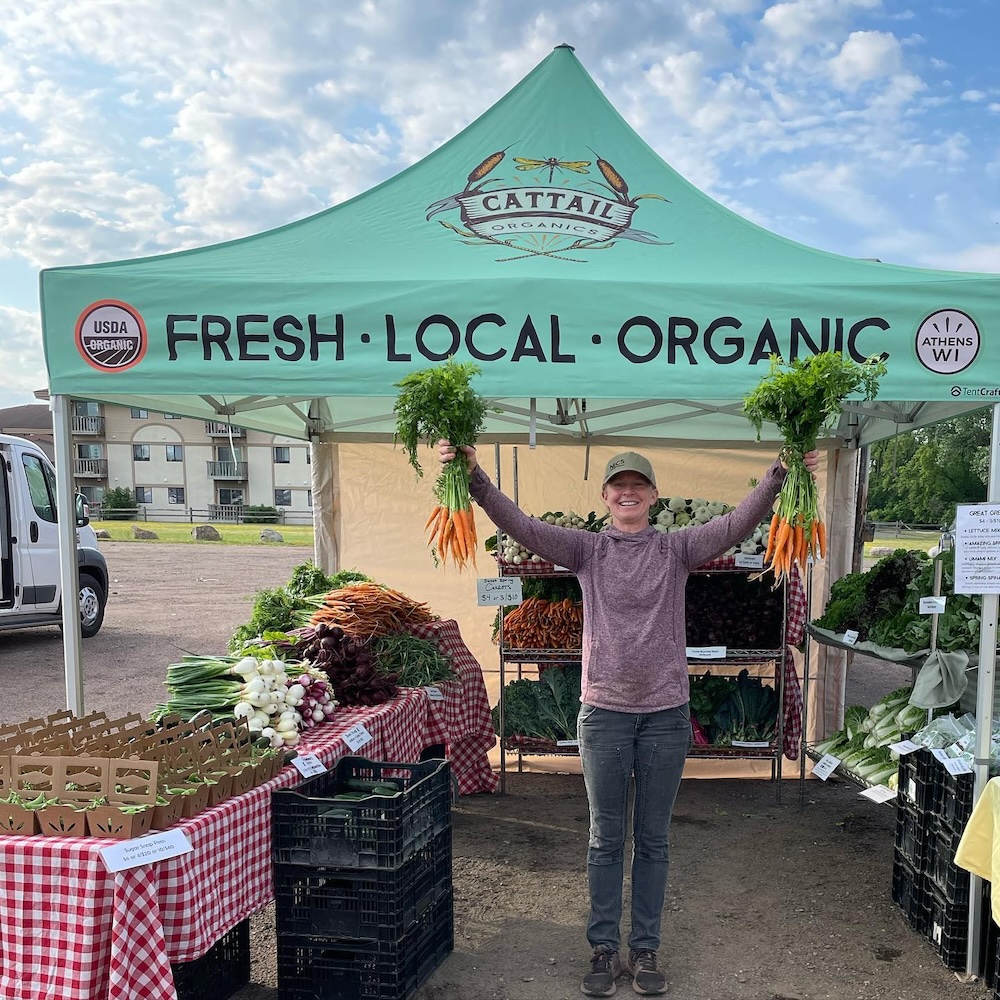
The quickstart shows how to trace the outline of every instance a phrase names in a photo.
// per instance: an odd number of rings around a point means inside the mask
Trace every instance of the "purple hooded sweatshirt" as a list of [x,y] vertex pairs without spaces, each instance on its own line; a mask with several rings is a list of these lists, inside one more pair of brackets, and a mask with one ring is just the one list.
[[777,460],[763,479],[733,511],[706,524],[666,534],[649,527],[634,534],[611,527],[599,533],[561,527],[528,516],[493,485],[480,466],[472,476],[470,493],[496,525],[533,552],[556,565],[568,568],[580,579],[584,605],[582,703],[618,712],[650,713],[683,705],[690,698],[686,650],[685,589],[688,574],[747,538],[761,521],[769,516],[786,474]]

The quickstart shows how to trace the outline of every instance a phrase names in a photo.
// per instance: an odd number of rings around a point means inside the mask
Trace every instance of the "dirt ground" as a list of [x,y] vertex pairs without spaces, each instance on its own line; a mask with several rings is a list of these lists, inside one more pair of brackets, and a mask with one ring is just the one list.
[[[662,956],[668,968],[672,995],[696,1000],[986,1000],[982,983],[965,984],[944,968],[928,943],[908,928],[890,898],[895,813],[891,806],[873,804],[842,783],[797,780],[798,765],[788,766],[779,804],[774,783],[764,780],[684,780],[671,833],[671,874],[664,915]],[[590,954],[585,940],[587,808],[581,777],[567,774],[508,774],[507,794],[463,797],[454,808],[455,950],[418,993],[417,1000],[558,1000],[575,997]],[[146,712],[162,698],[165,667],[183,651],[221,653],[233,626],[247,619],[254,590],[282,582],[312,551],[303,548],[217,547],[103,542],[113,581],[107,621],[100,635],[84,643],[86,709]],[[0,724],[57,710],[65,705],[61,642],[57,629],[41,629],[0,635],[0,673],[6,681]],[[277,1000],[273,907],[252,919],[253,983],[234,995],[240,1000]],[[879,664],[859,658],[850,670],[848,699],[861,701],[897,686],[898,676],[878,676]],[[619,995],[633,995],[626,976]]]

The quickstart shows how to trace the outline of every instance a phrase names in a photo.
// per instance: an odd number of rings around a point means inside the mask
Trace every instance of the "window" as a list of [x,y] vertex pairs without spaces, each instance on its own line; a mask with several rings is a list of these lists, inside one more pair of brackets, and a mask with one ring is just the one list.
[[183,445],[166,445],[166,462],[183,462]]
[[78,444],[76,447],[76,458],[83,460],[98,460],[102,458],[102,446],[97,444]]
[[134,408],[134,407],[130,409],[131,417],[134,419],[144,419],[148,418],[148,412],[146,409]]
[[305,451],[306,464],[311,466],[311,448],[307,448]]
[[73,415],[78,416],[100,416],[100,404],[96,402],[82,401],[73,401]]
[[164,414],[164,419],[170,420],[174,420],[183,419],[182,416],[178,415],[168,414]]
[[150,446],[147,444],[136,444],[132,446],[133,456],[133,460],[137,462],[146,462],[150,461]]
[[43,465],[39,459],[30,455],[23,455],[23,463],[31,500],[35,511],[39,518],[52,523],[56,522],[56,494],[54,476],[47,465]]
[[219,490],[219,503],[222,505],[243,505],[243,489],[223,488]]
[[152,503],[152,487],[135,487],[134,492],[136,504],[145,504],[147,505]]
[[238,461],[238,457],[235,457],[234,450],[229,446],[220,446],[216,448],[216,462],[232,463]]
[[313,506],[313,496],[311,490],[307,490],[307,506],[311,509]]
[[290,463],[290,449],[286,446],[279,446],[273,448],[274,459],[274,463],[279,464],[286,464]]
[[181,487],[168,487],[168,503],[173,504],[178,504],[183,505],[185,502],[185,489]]
[[274,489],[274,506],[279,507],[291,507],[291,489]]
[[103,491],[100,487],[90,486],[79,486],[78,491],[89,504],[95,504],[100,502]]

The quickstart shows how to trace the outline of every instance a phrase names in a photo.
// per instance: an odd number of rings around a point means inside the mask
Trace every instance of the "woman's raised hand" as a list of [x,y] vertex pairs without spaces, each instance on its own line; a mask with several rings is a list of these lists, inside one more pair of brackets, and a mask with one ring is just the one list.
[[[450,442],[445,439],[440,439],[438,443],[439,457],[442,464],[446,464],[454,459],[456,455],[456,449]],[[469,474],[472,475],[477,467],[478,463],[475,448],[471,446],[462,446],[461,451],[467,456],[467,465]]]
[[[808,472],[814,476],[819,466],[820,454],[818,450],[811,450],[803,455],[803,462]],[[787,472],[788,466],[782,456],[781,461],[782,466]]]

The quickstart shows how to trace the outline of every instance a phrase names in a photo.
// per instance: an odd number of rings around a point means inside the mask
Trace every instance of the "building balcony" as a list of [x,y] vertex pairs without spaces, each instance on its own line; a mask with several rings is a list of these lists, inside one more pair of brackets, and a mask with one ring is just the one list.
[[71,417],[72,423],[72,431],[73,435],[103,436],[105,429],[105,420],[103,416],[83,416],[75,415]]
[[205,422],[205,434],[212,437],[239,438],[244,438],[246,434],[245,429],[227,424],[214,422]]
[[96,478],[103,479],[107,478],[108,464],[107,459],[86,459],[76,458],[74,461],[74,476],[77,478]]
[[248,474],[248,462],[207,461],[207,473],[210,478],[218,480],[229,480],[246,481]]

